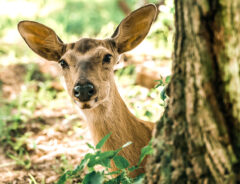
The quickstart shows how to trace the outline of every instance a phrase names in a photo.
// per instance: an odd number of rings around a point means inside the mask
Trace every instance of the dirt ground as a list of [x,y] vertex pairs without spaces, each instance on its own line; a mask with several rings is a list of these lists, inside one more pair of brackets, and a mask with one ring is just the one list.
[[[85,154],[90,151],[85,142],[91,143],[91,137],[83,119],[71,102],[67,100],[64,103],[64,108],[62,107],[58,109],[51,110],[44,108],[36,110],[27,124],[26,131],[30,134],[25,145],[29,154],[28,158],[31,164],[30,168],[25,168],[7,156],[8,148],[0,146],[0,184],[20,184],[33,183],[32,177],[35,179],[37,183],[47,183],[45,184],[55,183],[64,169],[72,169],[77,165],[78,165]],[[24,81],[24,75],[26,71],[25,65],[13,65],[1,70],[0,75],[0,80],[2,84],[3,98],[11,100],[20,91],[21,85]],[[52,82],[56,87],[56,82]]]
[[[71,134],[72,130],[71,122],[66,122],[59,117],[54,118],[46,118],[45,125],[46,123],[49,127],[32,135],[28,140],[29,142],[28,147],[28,151],[32,151],[29,156],[31,161],[31,165],[32,165],[30,169],[25,169],[16,165],[13,160],[7,158],[2,148],[0,148],[0,183],[17,183],[21,184],[30,183],[30,176],[33,176],[37,182],[53,183],[56,182],[62,170],[62,168],[68,165],[72,168],[78,164],[79,164],[85,153],[87,153],[89,150],[85,143],[91,141],[89,134],[86,127],[84,127],[76,133]],[[32,143],[31,139],[34,140],[38,147],[34,149]],[[37,126],[37,121],[34,125]],[[65,159],[67,163],[64,163]]]

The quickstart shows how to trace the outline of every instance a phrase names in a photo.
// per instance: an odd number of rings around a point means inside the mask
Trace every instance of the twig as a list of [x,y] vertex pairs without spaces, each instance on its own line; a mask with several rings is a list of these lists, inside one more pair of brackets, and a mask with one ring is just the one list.
[[0,168],[7,167],[14,165],[16,165],[16,162],[12,162],[8,163],[5,163],[0,165]]

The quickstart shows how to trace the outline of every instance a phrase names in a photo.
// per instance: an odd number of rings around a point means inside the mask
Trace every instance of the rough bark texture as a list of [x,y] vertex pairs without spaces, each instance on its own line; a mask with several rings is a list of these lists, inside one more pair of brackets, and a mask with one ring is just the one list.
[[145,182],[146,184],[159,183],[163,184],[200,183],[216,183],[220,184],[225,183],[240,183],[240,1],[236,0],[175,0],[175,23],[176,29],[175,38],[174,59],[172,69],[172,79],[168,88],[169,101],[164,114],[157,126],[154,143],[154,154],[149,160]]

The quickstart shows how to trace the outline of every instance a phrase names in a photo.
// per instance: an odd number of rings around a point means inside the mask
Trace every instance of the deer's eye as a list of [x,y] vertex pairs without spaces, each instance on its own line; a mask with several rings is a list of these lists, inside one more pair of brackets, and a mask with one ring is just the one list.
[[69,66],[65,60],[61,59],[59,62],[59,63],[63,69],[68,68],[69,68]]
[[103,63],[110,63],[111,61],[112,55],[110,54],[106,54],[103,59]]

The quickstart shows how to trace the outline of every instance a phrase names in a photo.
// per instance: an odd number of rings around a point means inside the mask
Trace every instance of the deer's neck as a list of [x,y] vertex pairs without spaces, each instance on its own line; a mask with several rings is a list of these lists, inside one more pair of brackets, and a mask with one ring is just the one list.
[[[111,142],[119,147],[120,146],[116,144],[123,144],[128,141],[133,139],[131,130],[135,128],[138,120],[128,109],[121,97],[114,82],[113,82],[108,99],[93,109],[83,111],[87,119],[90,130],[95,143],[96,144],[102,138],[106,135],[111,132],[112,133],[111,140],[113,140],[107,143],[111,144]],[[116,149],[115,145],[108,145],[108,149]]]
[[136,165],[138,161],[141,150],[143,146],[147,145],[151,138],[152,132],[154,125],[153,123],[143,121],[136,118],[128,109],[117,90],[115,83],[112,83],[109,96],[107,100],[103,103],[92,109],[86,110],[83,111],[87,119],[88,123],[95,145],[105,136],[111,132],[112,133],[110,137],[107,142],[103,145],[102,150],[105,151],[112,150],[116,150],[129,141],[131,141],[133,144],[124,149],[119,153],[123,156],[129,161],[131,165]]

